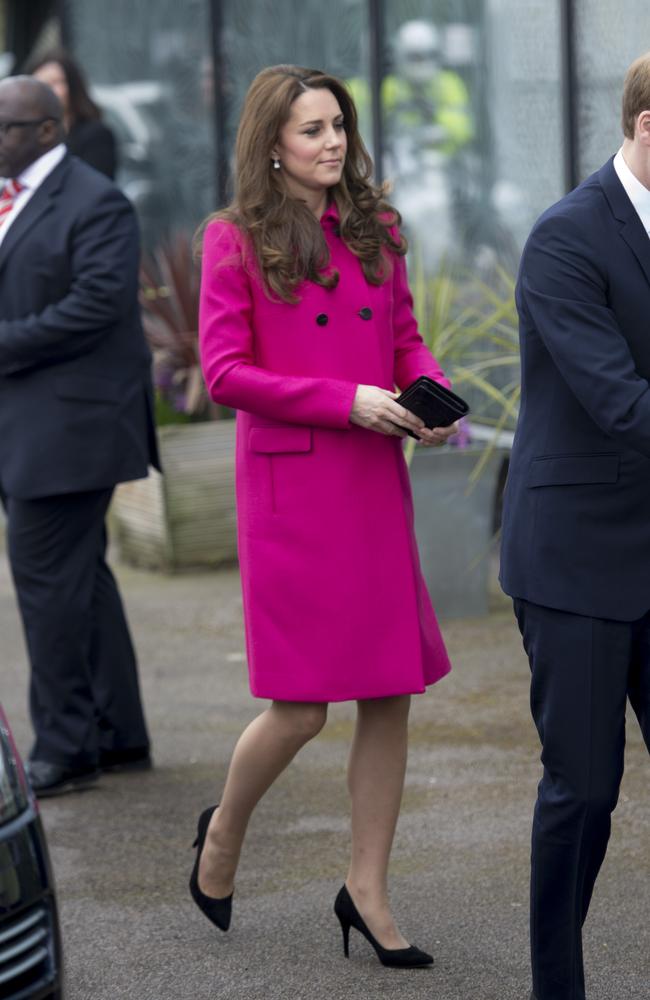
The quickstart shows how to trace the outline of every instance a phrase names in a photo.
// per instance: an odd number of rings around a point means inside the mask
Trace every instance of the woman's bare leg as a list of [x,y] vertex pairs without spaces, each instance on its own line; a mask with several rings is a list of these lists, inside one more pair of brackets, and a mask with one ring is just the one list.
[[371,932],[385,948],[405,948],[409,944],[397,929],[389,907],[387,887],[388,864],[402,796],[407,759],[409,695],[390,698],[359,701],[357,723],[348,767],[348,785],[352,803],[352,847],[350,865],[346,883],[353,900]]
[[303,745],[320,732],[327,718],[327,704],[277,701],[249,724],[240,737],[233,753],[219,807],[213,815],[201,856],[199,875],[199,887],[206,895],[218,898],[228,896],[233,890],[234,878],[244,837],[250,817],[257,803],[290,762]]

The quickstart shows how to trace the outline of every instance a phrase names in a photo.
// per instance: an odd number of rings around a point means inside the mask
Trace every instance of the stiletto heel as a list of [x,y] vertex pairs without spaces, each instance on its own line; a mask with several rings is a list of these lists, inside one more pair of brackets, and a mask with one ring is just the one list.
[[349,937],[350,923],[345,922],[344,918],[337,913],[341,926],[342,933],[343,937],[343,948],[345,957],[349,959]]
[[233,894],[220,898],[210,897],[203,893],[198,884],[198,874],[201,855],[210,821],[217,806],[215,805],[203,811],[199,817],[197,835],[192,846],[198,848],[196,857],[189,883],[190,892],[195,903],[208,919],[216,926],[223,931],[227,931],[231,921],[232,903]]
[[412,968],[428,966],[434,963],[433,956],[413,946],[400,949],[387,949],[382,946],[371,933],[357,909],[344,883],[337,896],[334,905],[334,911],[340,923],[343,935],[344,950],[345,956],[349,958],[349,930],[351,926],[355,927],[370,943],[382,965],[391,967]]

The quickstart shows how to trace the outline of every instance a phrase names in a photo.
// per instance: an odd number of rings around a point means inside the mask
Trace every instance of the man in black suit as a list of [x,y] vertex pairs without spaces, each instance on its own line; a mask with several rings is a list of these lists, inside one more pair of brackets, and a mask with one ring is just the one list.
[[650,52],[631,66],[623,90],[623,147],[602,168],[540,217],[524,249],[516,293],[521,336],[522,398],[504,505],[501,581],[512,598],[532,672],[531,707],[542,745],[543,776],[539,786],[532,833],[531,936],[533,984],[536,1000],[585,1000],[581,931],[606,849],[623,771],[626,703],[629,699],[650,748]]
[[28,768],[35,790],[41,797],[87,786],[104,769],[150,766],[149,741],[141,704],[134,652],[117,587],[105,560],[105,515],[116,483],[146,476],[149,464],[158,464],[151,405],[150,356],[142,332],[138,304],[139,232],[131,205],[107,179],[65,151],[61,104],[49,88],[29,76],[0,81],[0,173],[7,181],[0,197],[0,492],[7,514],[7,546],[31,664],[30,706],[35,735]]

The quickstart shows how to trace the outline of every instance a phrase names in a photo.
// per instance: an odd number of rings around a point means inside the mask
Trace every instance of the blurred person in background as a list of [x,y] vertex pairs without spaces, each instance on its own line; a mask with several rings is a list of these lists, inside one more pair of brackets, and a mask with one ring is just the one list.
[[298,752],[325,724],[329,702],[355,700],[358,715],[347,774],[352,807],[352,849],[348,875],[334,903],[347,956],[350,926],[365,936],[384,965],[408,968],[430,964],[433,957],[408,943],[395,924],[388,899],[387,870],[405,779],[410,697],[446,675],[450,665],[417,559],[409,481],[401,444],[410,429],[427,445],[441,444],[458,428],[430,429],[396,401],[395,384],[404,388],[422,374],[446,383],[444,374],[421,339],[413,313],[397,213],[370,182],[372,164],[359,136],[355,106],[342,82],[322,72],[279,65],[262,71],[250,87],[240,122],[236,151],[236,198],[229,208],[208,220],[203,242],[200,341],[203,370],[212,399],[238,410],[237,477],[239,545],[251,690],[272,704],[247,727],[235,747],[220,803],[200,815],[190,889],[199,908],[223,931],[230,925],[234,881],[243,840],[254,807]]
[[81,69],[69,54],[62,50],[52,50],[42,54],[28,65],[27,72],[53,89],[64,109],[65,141],[69,151],[111,179],[115,179],[117,160],[116,142],[112,131],[102,120],[101,110],[90,95]]
[[454,71],[443,66],[442,38],[440,29],[428,21],[413,20],[401,24],[396,32],[394,42],[394,72],[383,78],[381,94],[389,139],[410,131],[417,137],[417,141],[448,156],[456,153],[473,138],[473,128],[468,90],[461,76]]
[[27,768],[34,790],[42,797],[85,788],[104,770],[150,767],[149,740],[140,697],[135,655],[117,585],[106,562],[105,518],[115,484],[147,476],[148,464],[158,465],[152,410],[150,356],[142,331],[138,299],[139,243],[137,223],[131,204],[109,180],[66,151],[62,107],[52,89],[28,75],[0,81],[0,174],[7,180],[0,196],[0,496],[7,513],[7,548],[31,665],[30,706],[35,738]]
[[[390,182],[409,236],[416,237],[427,267],[433,270],[444,256],[462,241],[469,196],[469,150],[474,134],[469,92],[461,75],[444,65],[444,35],[441,28],[427,20],[409,20],[399,25],[391,41],[392,70],[382,78],[380,94],[385,134],[384,174]],[[347,81],[367,130],[370,123],[370,90],[368,81],[360,76]]]
[[[466,84],[457,72],[443,67],[442,36],[440,29],[432,23],[424,20],[411,20],[400,25],[392,42],[392,70],[382,78],[380,95],[389,146],[389,156],[397,156],[390,146],[408,135],[421,145],[434,148],[448,156],[457,152],[471,140],[474,132],[470,107],[470,99]],[[370,132],[370,90],[368,81],[362,77],[354,77],[345,82],[352,95],[365,131]],[[399,163],[393,163],[388,165],[399,174]]]

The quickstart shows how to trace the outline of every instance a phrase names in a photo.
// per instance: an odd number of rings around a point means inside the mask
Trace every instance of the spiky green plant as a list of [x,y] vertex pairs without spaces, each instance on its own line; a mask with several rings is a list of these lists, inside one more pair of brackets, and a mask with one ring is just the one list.
[[[495,267],[489,281],[444,262],[434,274],[426,274],[421,255],[416,249],[411,283],[415,312],[421,333],[426,343],[452,381],[454,389],[467,398],[471,406],[471,422],[493,428],[494,433],[472,473],[471,482],[477,479],[493,452],[501,430],[514,429],[520,395],[518,325],[514,296],[514,278],[502,267]],[[407,460],[411,459],[414,441],[407,446]]]

